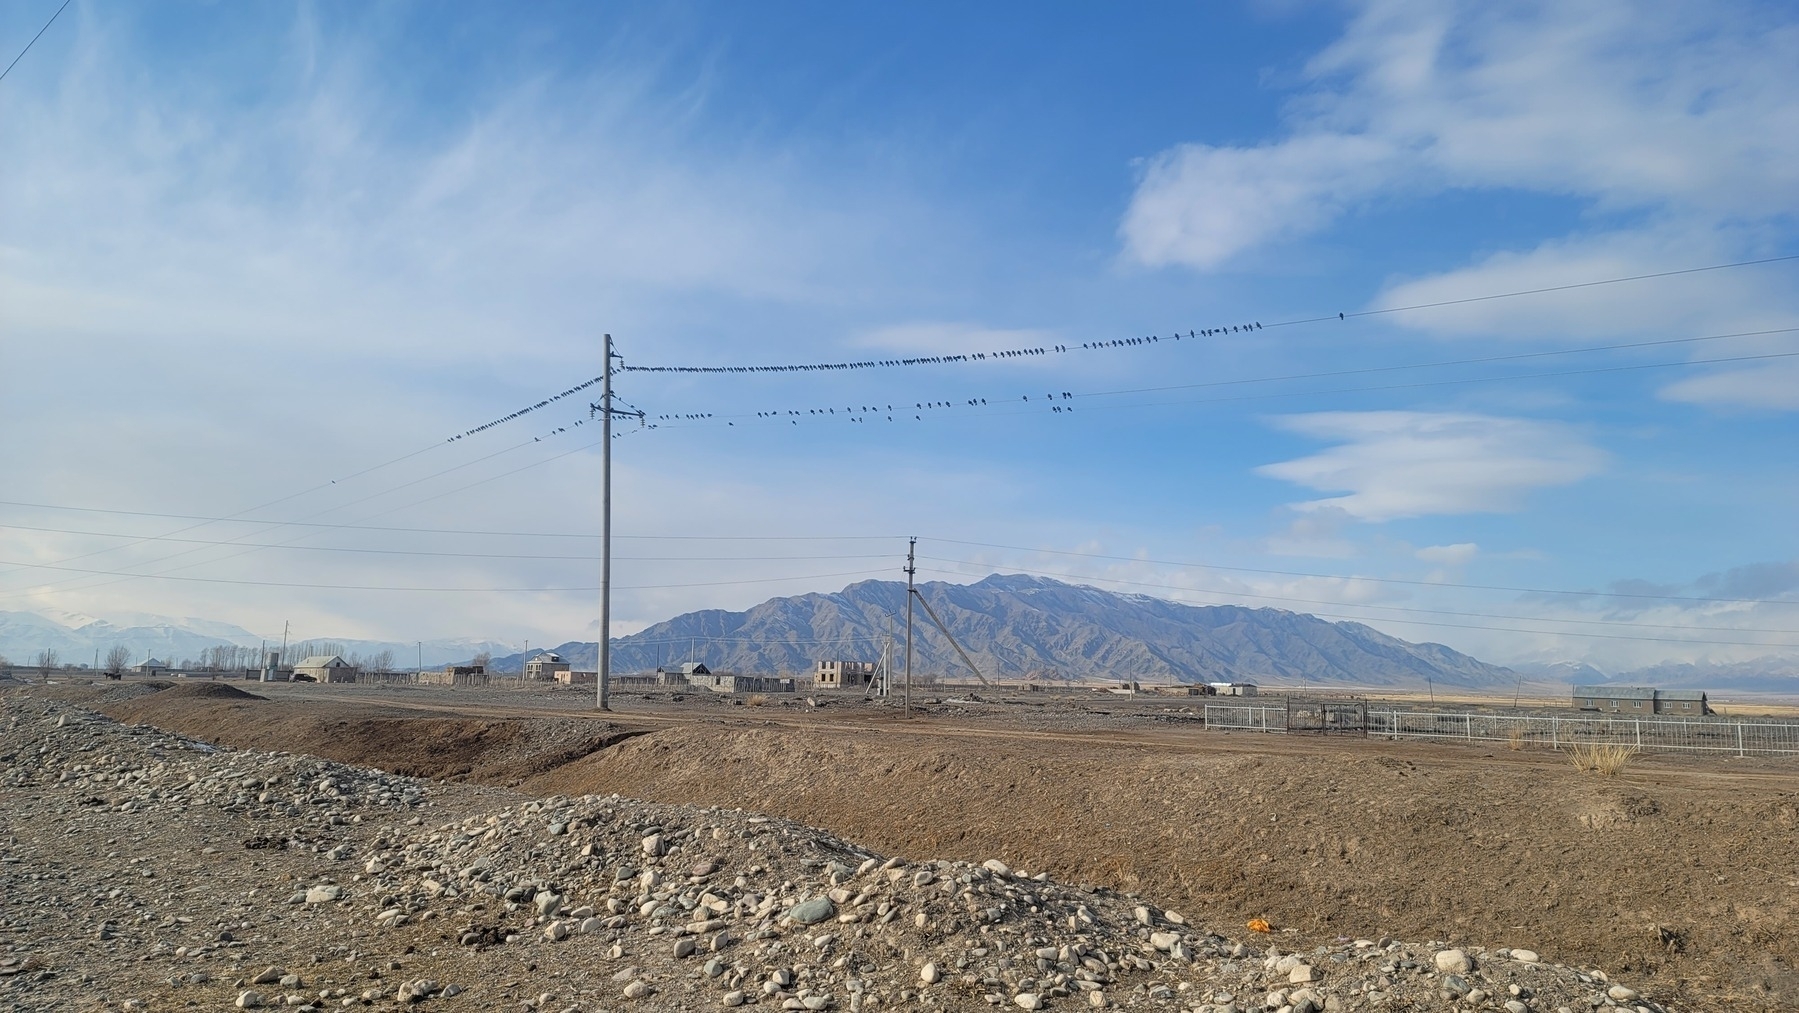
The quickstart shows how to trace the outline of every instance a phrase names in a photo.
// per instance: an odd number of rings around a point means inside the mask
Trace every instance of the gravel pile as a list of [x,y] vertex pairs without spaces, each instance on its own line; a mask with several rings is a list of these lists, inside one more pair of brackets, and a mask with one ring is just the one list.
[[1234,939],[1132,895],[1053,881],[995,858],[980,865],[879,856],[815,829],[742,811],[648,804],[611,795],[530,799],[503,790],[424,782],[289,754],[226,750],[10,692],[0,700],[0,1006],[22,1010],[277,1007],[303,1011],[381,1006],[477,1010],[658,1011],[754,1006],[783,1010],[1126,1008],[1210,1013],[1430,1010],[1572,1013],[1611,1008],[1659,1013],[1663,1008],[1597,971],[1558,966],[1527,950],[1361,938],[1299,949],[1293,935],[1249,933]]

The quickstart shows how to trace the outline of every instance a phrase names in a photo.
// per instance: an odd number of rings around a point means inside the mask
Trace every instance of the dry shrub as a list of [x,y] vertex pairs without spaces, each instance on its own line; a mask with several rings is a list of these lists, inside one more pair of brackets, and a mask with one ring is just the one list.
[[1639,751],[1635,745],[1617,743],[1578,743],[1570,746],[1570,757],[1577,769],[1594,771],[1604,776],[1614,776],[1624,769]]
[[1525,730],[1521,727],[1514,727],[1508,733],[1508,748],[1513,751],[1521,751],[1524,746],[1526,735]]
[[762,694],[752,694],[747,699],[748,706],[759,707],[767,703],[767,697]]

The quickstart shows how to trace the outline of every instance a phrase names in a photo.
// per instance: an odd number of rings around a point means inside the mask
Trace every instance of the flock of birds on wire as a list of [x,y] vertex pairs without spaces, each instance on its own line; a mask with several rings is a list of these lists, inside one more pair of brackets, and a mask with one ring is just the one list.
[[[602,378],[596,377],[574,386],[535,404],[448,438],[446,442],[453,442],[488,430],[549,406],[554,403],[601,382]],[[555,432],[565,431],[560,429]]]
[[[712,374],[775,373],[852,370],[925,365],[968,363],[1069,352],[1077,346],[1057,345],[964,354],[824,363],[730,366],[681,366],[655,365],[649,366],[621,364],[620,372]],[[1151,336],[1082,343],[1077,348],[1084,350],[1110,349],[1155,343],[1164,340],[1194,339],[1232,333],[1244,333],[1264,329],[1260,322],[1191,330],[1184,333],[1177,331],[1167,336]]]
[[[1083,350],[1112,349],[1263,330],[1260,321],[1157,335],[1081,343],[1078,347],[1063,344],[954,355],[854,361],[850,362],[744,366],[634,366],[620,362],[619,372],[721,374],[812,372],[980,362],[1069,352],[1077,347]],[[885,414],[887,421],[895,421],[894,412],[904,413],[904,406],[887,405],[884,410],[878,406],[846,407],[841,414],[834,407],[757,411],[756,417],[765,421],[786,419],[796,426],[802,418],[846,417],[852,422],[864,422],[869,415]],[[447,443],[473,436],[539,411],[602,382],[602,377],[594,377],[541,401],[447,438]],[[642,428],[657,428],[661,422],[702,421],[714,419],[714,413],[668,413],[651,418],[636,408],[626,411],[614,408],[611,413],[637,419]],[[575,421],[534,438],[534,442],[565,433],[595,419],[604,409],[600,404],[589,404],[589,418]],[[914,419],[922,421],[925,410],[954,407],[951,402],[914,402]],[[1072,392],[1046,394],[1045,401],[1071,400]],[[1073,412],[1073,406],[1054,404],[1049,409],[1055,413]],[[989,403],[983,398],[968,399],[965,406],[982,407]],[[1020,402],[1031,402],[1031,395],[1023,395]]]

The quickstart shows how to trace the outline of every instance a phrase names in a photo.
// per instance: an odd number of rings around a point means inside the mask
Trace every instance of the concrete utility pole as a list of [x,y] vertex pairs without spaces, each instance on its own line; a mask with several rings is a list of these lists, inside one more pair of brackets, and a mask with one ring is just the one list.
[[599,710],[611,711],[610,684],[612,680],[612,415],[618,414],[642,421],[642,411],[621,412],[612,406],[612,335],[606,335],[606,364],[599,374],[599,404],[587,406],[599,413],[599,544],[599,665],[594,680],[599,686]]
[[609,642],[611,563],[611,438],[612,395],[611,384],[613,351],[611,337],[607,333],[604,337],[604,359],[600,411],[602,419],[602,531],[601,596],[597,664],[597,709],[609,711]]
[[910,712],[910,694],[912,679],[913,641],[913,612],[914,578],[916,573],[915,556],[916,537],[912,537],[910,541],[905,572],[908,578],[906,601],[906,636],[905,675],[903,699],[904,712],[908,717]]

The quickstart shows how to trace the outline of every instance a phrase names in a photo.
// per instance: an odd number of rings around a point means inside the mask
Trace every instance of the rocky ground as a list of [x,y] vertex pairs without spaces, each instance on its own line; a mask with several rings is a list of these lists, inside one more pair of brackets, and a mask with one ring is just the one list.
[[147,727],[126,726],[78,704],[17,690],[0,695],[0,1000],[16,1010],[413,1007],[478,1010],[687,1010],[741,1006],[802,1010],[1113,1008],[1204,1011],[1433,1010],[1579,1011],[1664,1009],[1598,970],[1546,963],[1530,950],[1367,937],[1298,944],[1294,936],[1203,924],[1144,898],[1009,867],[1006,854],[975,862],[879,855],[818,830],[745,810],[646,803],[611,795],[533,797],[503,788],[420,780],[297,754],[222,748]]

